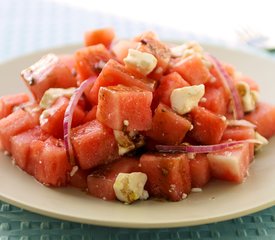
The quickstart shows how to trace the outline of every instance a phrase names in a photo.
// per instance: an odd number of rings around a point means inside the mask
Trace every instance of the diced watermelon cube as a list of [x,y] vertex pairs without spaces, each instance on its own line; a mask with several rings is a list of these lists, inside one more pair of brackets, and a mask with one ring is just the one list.
[[249,121],[253,123],[257,126],[256,131],[266,138],[268,138],[272,137],[275,133],[275,106],[273,106],[267,103],[260,102],[256,107],[256,109],[252,112],[246,115],[245,116],[244,118]]
[[153,80],[147,78],[141,77],[138,75],[126,69],[126,67],[118,62],[112,59],[105,64],[105,65],[90,91],[88,95],[87,96],[88,100],[93,104],[97,104],[98,100],[98,94],[100,87],[113,86],[120,84],[131,87],[135,86],[148,91],[154,91],[154,90],[156,86],[156,82]]
[[228,126],[225,130],[222,137],[222,140],[237,140],[254,139],[255,137],[255,132],[254,128],[250,127],[240,126]]
[[24,81],[29,89],[32,93],[38,103],[46,90],[50,88],[67,88],[76,86],[76,80],[72,73],[70,69],[60,61],[59,57],[53,54],[48,54],[40,59],[40,60],[28,68],[22,71],[21,76]]
[[157,65],[155,69],[149,76],[150,77],[159,80],[166,71],[168,67],[170,59],[171,59],[171,52],[168,46],[162,42],[158,40],[156,36],[150,32],[146,32],[142,34],[142,35],[135,39],[135,40],[140,42],[141,43],[137,46],[137,50],[149,53],[155,56],[157,60]]
[[96,166],[108,163],[118,158],[118,148],[117,143],[113,134],[113,130],[105,126],[97,120],[93,120],[77,127],[72,129],[71,139],[72,143],[75,153],[75,155],[78,161],[79,165],[82,169],[88,169],[96,167]]
[[[42,130],[57,138],[63,138],[63,127],[64,115],[67,107],[69,103],[69,99],[65,97],[59,97],[52,106],[47,109],[47,113],[45,117],[40,123]],[[76,107],[73,114],[72,127],[75,127],[82,123],[83,119],[84,119],[85,115],[84,111],[78,106],[76,106]]]
[[12,113],[14,107],[15,107],[30,100],[28,95],[25,93],[17,93],[19,94],[8,95],[0,97],[0,119],[1,119],[8,116],[8,115]]
[[102,28],[100,29],[93,29],[86,32],[85,31],[84,40],[85,46],[90,46],[99,44],[103,44],[107,49],[110,46],[115,36],[115,33],[113,29],[111,28]]
[[69,68],[73,76],[74,75],[77,73],[75,72],[76,70],[75,68],[76,62],[75,58],[73,54],[65,54],[63,55],[59,55],[59,59],[61,63],[68,67],[68,70]]
[[119,173],[124,173],[139,172],[140,170],[139,165],[139,161],[135,158],[123,157],[109,164],[101,166],[101,167],[95,170],[89,175],[87,179],[88,183],[88,191],[92,196],[106,200],[115,200],[116,196],[113,187],[116,178]]
[[191,124],[188,120],[181,116],[175,113],[172,109],[165,105],[161,103],[160,103],[158,107],[156,109],[153,118],[152,124],[152,128],[148,131],[147,130],[146,135],[159,143],[163,144],[172,145],[180,144],[184,138],[186,134],[190,129],[191,128]]
[[133,130],[142,131],[150,129],[152,122],[152,114],[150,106],[152,99],[152,93],[138,88],[131,87],[127,87],[122,85],[110,87],[101,87],[99,93],[99,98],[96,116],[98,120],[107,126],[113,129],[117,130],[121,130],[125,128],[129,131]]
[[174,201],[178,201],[186,197],[186,194],[190,193],[191,187],[191,181],[189,161],[188,157],[184,154],[143,154],[140,159],[141,171],[145,173],[148,178],[146,186],[150,196],[158,197],[162,197],[169,200]]
[[193,188],[201,188],[206,185],[209,181],[211,177],[209,162],[208,158],[207,158],[206,154],[196,154],[194,158],[195,159],[190,159],[189,164],[190,164],[191,184]]
[[207,87],[209,86],[205,87],[205,93],[203,97],[203,99],[206,101],[201,101],[199,104],[199,106],[204,107],[212,112],[217,114],[224,115],[227,113],[230,99],[228,93],[227,95],[223,87]]
[[211,173],[213,177],[218,179],[225,180],[237,183],[242,183],[247,175],[248,170],[249,166],[249,143],[244,143],[244,144],[231,147],[215,152],[207,154],[209,161]]
[[41,128],[38,126],[34,128],[14,136],[11,139],[11,153],[17,165],[22,169],[26,171],[27,167],[28,169],[28,164],[30,148],[31,143],[35,140],[39,140],[43,141],[47,139],[49,135],[42,132]]
[[33,163],[34,168],[33,173],[34,177],[40,182],[45,185],[49,186],[58,187],[66,185],[68,182],[68,178],[70,170],[71,170],[71,166],[67,158],[66,152],[63,141],[50,137],[45,142],[38,140],[33,141],[30,146],[30,159],[31,159],[30,163]]
[[200,57],[196,55],[192,55],[190,56],[185,58],[176,63],[174,66],[172,66],[171,72],[175,71],[179,73],[183,78],[185,80],[191,85],[196,85],[203,84],[207,82],[211,79],[211,75],[208,69],[205,65]]
[[[232,140],[238,140],[255,139],[255,130],[251,127],[233,126],[228,126],[225,130],[223,135],[222,138],[223,141]],[[254,145],[253,143],[249,143],[249,156],[250,162],[253,160],[254,156]]]
[[193,128],[190,133],[193,139],[199,143],[204,144],[217,144],[220,142],[227,125],[226,121],[221,117],[220,116],[215,114],[204,108],[200,107],[195,107],[190,113],[192,120]]
[[75,52],[76,67],[77,73],[78,73],[81,80],[82,81],[90,77],[91,76],[97,76],[100,72],[101,71],[104,64],[110,59],[111,59],[111,55],[110,53],[103,44],[92,45],[94,46],[85,47],[80,49]]
[[69,184],[74,187],[78,188],[82,190],[87,190],[88,187],[87,182],[87,178],[89,174],[89,171],[80,169],[76,166],[73,167],[77,167],[77,169],[74,173],[73,170],[74,172],[73,168],[70,174],[69,180]]
[[35,127],[38,123],[32,117],[29,113],[21,109],[20,109],[7,116],[7,117],[0,120],[0,140],[4,149],[9,152],[11,152],[11,137],[12,137],[23,132]]
[[155,93],[154,94],[154,98],[156,98],[157,102],[161,102],[167,105],[167,106],[171,106],[170,97],[171,94],[174,89],[184,87],[190,85],[176,72],[174,72],[164,76],[160,79],[160,83]]

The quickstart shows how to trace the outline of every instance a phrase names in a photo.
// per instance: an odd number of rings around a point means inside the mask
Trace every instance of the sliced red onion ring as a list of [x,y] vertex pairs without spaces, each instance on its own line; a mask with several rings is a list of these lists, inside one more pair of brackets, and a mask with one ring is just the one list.
[[77,105],[79,100],[87,86],[93,83],[96,79],[97,78],[93,76],[82,82],[79,87],[75,90],[72,96],[66,109],[63,122],[64,134],[64,139],[67,156],[67,157],[69,161],[72,165],[75,165],[74,155],[72,146],[71,141],[71,127],[73,115],[75,108]]
[[246,143],[255,143],[260,144],[260,141],[259,141],[255,139],[246,139],[248,140],[232,141],[226,142],[218,144],[212,145],[170,145],[172,146],[166,145],[156,145],[156,149],[160,152],[167,153],[174,153],[178,152],[187,153],[208,153],[217,151],[225,149],[225,148],[241,144]]
[[244,119],[240,119],[242,120],[227,120],[228,127],[229,126],[238,126],[245,127],[256,128],[256,125]]
[[212,62],[218,73],[220,75],[224,82],[228,87],[231,93],[233,104],[233,112],[235,119],[241,119],[244,117],[244,113],[240,97],[238,92],[236,88],[233,80],[226,71],[218,59],[213,56],[209,54],[206,54],[206,55],[211,62]]

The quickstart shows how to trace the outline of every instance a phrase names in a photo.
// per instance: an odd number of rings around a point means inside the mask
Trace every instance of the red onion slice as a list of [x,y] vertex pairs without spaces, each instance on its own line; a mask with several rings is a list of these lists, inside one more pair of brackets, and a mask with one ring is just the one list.
[[228,87],[231,93],[233,104],[233,111],[235,119],[241,119],[244,117],[244,113],[240,97],[238,92],[236,88],[233,80],[226,71],[218,59],[213,56],[209,54],[206,54],[206,55],[211,62],[212,62],[218,73]]
[[256,125],[244,119],[240,119],[242,120],[227,120],[228,127],[229,126],[234,126],[239,127],[237,126],[244,127],[256,128]]
[[87,86],[93,83],[96,79],[97,78],[93,76],[82,82],[79,87],[75,90],[72,96],[66,109],[63,122],[64,134],[64,139],[66,151],[69,162],[73,165],[75,165],[74,155],[72,146],[71,141],[71,127],[73,115],[75,108],[77,105],[79,100]]
[[156,145],[156,149],[160,152],[167,153],[174,153],[178,152],[187,153],[207,153],[214,152],[225,149],[225,148],[241,144],[246,143],[255,143],[260,144],[260,141],[259,141],[255,139],[246,139],[248,140],[232,141],[226,142],[218,144],[212,145],[170,145],[172,146],[166,145]]

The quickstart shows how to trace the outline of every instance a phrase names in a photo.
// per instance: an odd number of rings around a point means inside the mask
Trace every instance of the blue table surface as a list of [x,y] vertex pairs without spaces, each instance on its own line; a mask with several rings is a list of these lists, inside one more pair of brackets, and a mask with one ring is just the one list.
[[[191,35],[187,33],[161,27],[140,22],[133,22],[129,20],[113,16],[106,15],[96,12],[90,12],[60,5],[49,1],[41,0],[0,0],[0,61],[2,61],[41,49],[67,44],[80,42],[84,31],[91,28],[96,28],[106,26],[114,26],[119,37],[131,37],[145,30],[151,29],[157,32],[161,38],[167,39],[167,36],[173,36],[173,38],[187,38],[199,40],[199,36]],[[102,227],[65,221],[47,217],[24,210],[0,201],[0,240],[15,239],[27,240],[28,239],[39,239],[43,240],[54,239],[110,239],[123,240],[129,239],[133,240],[137,239],[148,240],[189,239],[275,239],[275,207],[264,210],[254,214],[231,220],[222,222],[191,227],[187,227],[170,229],[131,229]]]

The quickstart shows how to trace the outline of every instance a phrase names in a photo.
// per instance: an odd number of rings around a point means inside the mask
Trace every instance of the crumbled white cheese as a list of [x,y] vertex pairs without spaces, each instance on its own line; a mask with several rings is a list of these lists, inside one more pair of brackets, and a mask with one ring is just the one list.
[[268,140],[256,131],[255,132],[255,139],[259,141],[261,143],[255,143],[254,147],[255,146],[254,150],[257,151],[261,150],[261,149],[263,146],[268,144],[269,142]]
[[144,145],[145,144],[144,139],[144,138],[142,135],[135,131],[126,132],[124,131],[114,130],[114,136],[118,145],[119,155],[121,156],[131,151]]
[[181,45],[178,45],[170,48],[172,57],[186,57],[191,55],[195,53],[197,53],[201,54],[203,52],[203,48],[196,42],[188,42]]
[[251,94],[254,99],[256,103],[259,102],[259,92],[255,90],[251,90]]
[[203,84],[198,85],[190,86],[179,88],[177,88],[173,90],[171,95],[170,98],[172,108],[179,114],[182,115],[191,111],[194,107],[198,106],[198,104],[200,100],[203,96],[205,92],[205,88]]
[[183,193],[181,198],[182,200],[187,198],[188,195],[185,193]]
[[55,109],[47,108],[49,109],[45,109],[41,114],[39,118],[40,126],[41,126],[47,122],[49,117],[55,114]]
[[60,88],[50,88],[46,91],[45,92],[40,102],[40,107],[44,108],[45,109],[49,108],[58,98],[63,96],[66,97],[71,97],[73,94],[75,90],[75,88],[71,87],[73,88],[66,88],[68,89]]
[[149,53],[143,52],[134,49],[130,49],[129,48],[127,57],[123,60],[126,66],[128,66],[136,69],[144,75],[148,75],[149,73],[153,71],[157,64],[157,60],[155,56]]
[[71,169],[70,175],[71,177],[75,175],[74,174],[78,171],[78,166],[73,166],[72,171]]
[[223,114],[220,118],[224,121],[227,121],[227,119]]
[[201,59],[203,63],[208,69],[212,67],[212,63],[204,56],[204,51],[200,44],[196,43],[198,42],[192,42],[192,41],[184,44],[175,46],[170,48],[172,57],[185,59],[186,58],[190,56],[196,55],[197,56]]
[[196,193],[202,192],[202,188],[193,188],[192,187],[191,192]]
[[125,126],[129,126],[129,121],[128,120],[124,120],[123,123]]
[[114,134],[116,140],[118,144],[119,155],[121,156],[129,152],[134,149],[135,149],[135,145],[128,136],[127,134],[122,131],[117,130],[113,130]]
[[204,103],[207,102],[207,98],[203,97],[202,97],[200,101],[200,102]]
[[250,87],[246,82],[242,81],[241,81],[236,84],[236,86],[238,91],[241,98],[244,112],[249,112],[253,111],[256,107],[256,103],[258,102],[258,92],[254,91],[251,91]]
[[132,173],[119,173],[117,177],[113,186],[117,199],[118,199],[123,202],[128,204],[133,202],[139,199],[145,200],[149,197],[148,193],[144,188],[145,184],[147,180],[147,175],[143,173],[139,172],[134,172]]

